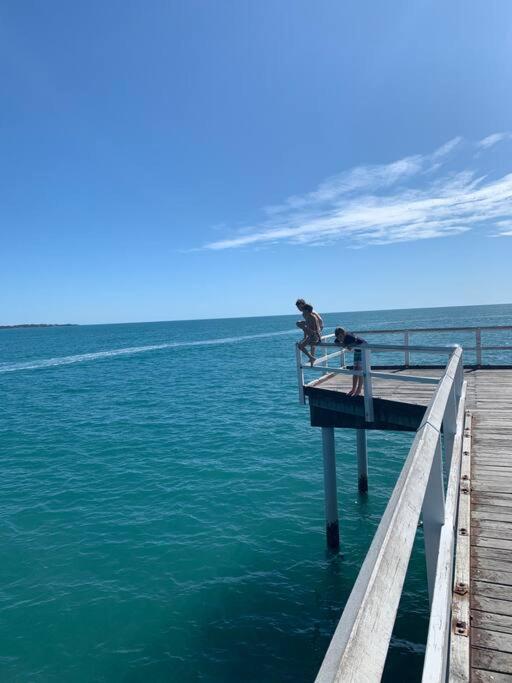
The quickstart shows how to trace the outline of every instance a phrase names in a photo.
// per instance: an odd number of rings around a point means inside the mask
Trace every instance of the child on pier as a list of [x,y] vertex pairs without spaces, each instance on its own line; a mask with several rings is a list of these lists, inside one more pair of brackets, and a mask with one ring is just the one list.
[[[334,342],[350,350],[361,345],[366,343],[365,340],[352,334],[347,332],[342,327],[337,327],[335,330],[335,338]],[[357,376],[353,375],[352,390],[346,395],[351,396],[356,396],[360,395],[363,385],[363,375]],[[355,348],[354,351],[354,358],[353,369],[356,371],[362,371],[362,352],[360,348]]]
[[[318,320],[318,316],[315,314],[311,305],[305,303],[302,308],[302,312],[304,320],[297,322],[297,327],[303,330],[304,336],[302,340],[298,345],[300,350],[307,355],[312,366],[315,360],[314,352],[315,350],[315,345],[321,342],[320,326]],[[307,344],[311,346],[311,353],[306,348]]]

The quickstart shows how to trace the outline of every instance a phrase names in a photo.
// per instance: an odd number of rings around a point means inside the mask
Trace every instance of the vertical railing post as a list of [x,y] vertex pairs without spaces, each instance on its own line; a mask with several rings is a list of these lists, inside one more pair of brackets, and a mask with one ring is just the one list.
[[296,353],[297,375],[299,395],[299,403],[303,405],[305,404],[304,385],[304,374],[302,366],[302,359],[301,352],[297,342],[296,347]]
[[439,436],[427,485],[422,508],[422,514],[425,550],[429,599],[431,606],[434,592],[437,563],[441,530],[444,523],[444,492],[442,466],[441,441]]
[[451,462],[456,431],[457,423],[458,401],[456,397],[456,379],[454,379],[452,385],[447,401],[442,423],[443,427],[443,434],[445,461],[445,468],[448,473],[450,470]]
[[481,367],[482,363],[482,358],[481,335],[481,329],[479,328],[475,330],[476,344],[476,365]]
[[456,400],[457,406],[462,393],[462,389],[464,380],[464,365],[463,352],[461,355],[457,368],[454,383],[455,381],[455,394]]
[[367,434],[365,429],[356,429],[357,456],[358,466],[358,491],[365,494],[368,490],[368,467],[367,444]]
[[406,368],[408,368],[410,364],[409,340],[409,332],[408,330],[404,332],[404,344],[405,348],[404,353],[404,364]]
[[334,428],[330,427],[322,427],[323,466],[324,472],[324,481],[325,511],[327,543],[330,548],[339,548],[339,530],[338,511],[337,496],[336,473],[335,448]]
[[366,422],[373,422],[374,418],[373,401],[373,394],[371,372],[371,350],[362,345],[363,373],[364,395],[365,419]]

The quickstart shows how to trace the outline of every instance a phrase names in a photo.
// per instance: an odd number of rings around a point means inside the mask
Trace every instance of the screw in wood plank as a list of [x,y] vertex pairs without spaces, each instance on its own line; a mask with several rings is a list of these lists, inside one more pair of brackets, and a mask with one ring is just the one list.
[[467,536],[468,532],[469,531],[465,528],[461,528],[459,532],[461,536]]
[[462,480],[466,480],[465,481],[469,480],[469,476],[466,474],[465,473],[462,477]]
[[462,582],[457,582],[457,583],[454,589],[454,592],[460,595],[464,595],[469,592],[468,591],[468,586],[466,583]]

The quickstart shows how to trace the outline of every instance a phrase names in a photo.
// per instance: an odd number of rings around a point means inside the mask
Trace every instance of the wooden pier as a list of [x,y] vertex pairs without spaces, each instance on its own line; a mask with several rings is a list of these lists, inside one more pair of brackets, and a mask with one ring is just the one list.
[[[309,403],[311,425],[322,428],[327,541],[334,549],[339,542],[338,528],[344,523],[338,520],[334,428],[356,429],[360,491],[369,489],[366,430],[374,429],[416,432],[414,442],[331,642],[316,683],[380,681],[412,547],[420,515],[423,523],[431,612],[422,683],[474,681],[478,683],[512,681],[512,354],[510,365],[482,365],[488,351],[512,350],[512,345],[484,346],[481,338],[486,329],[509,337],[512,327],[462,328],[475,335],[475,346],[414,346],[409,343],[410,335],[458,330],[374,331],[378,335],[403,334],[403,345],[366,343],[362,348],[364,368],[358,372],[345,364],[345,354],[325,337],[317,352],[327,354],[318,358],[313,369],[321,376],[306,383],[303,375],[308,368],[297,353],[300,401]],[[410,365],[411,355],[443,353],[449,358],[445,365]],[[404,366],[371,365],[372,355],[389,353],[404,352]],[[364,375],[364,397],[347,397],[354,373]],[[473,352],[474,363],[462,361]]]
[[466,398],[467,407],[472,413],[470,561],[471,566],[470,605],[470,625],[469,629],[471,680],[481,683],[512,681],[512,370],[479,370],[467,373],[468,380]]

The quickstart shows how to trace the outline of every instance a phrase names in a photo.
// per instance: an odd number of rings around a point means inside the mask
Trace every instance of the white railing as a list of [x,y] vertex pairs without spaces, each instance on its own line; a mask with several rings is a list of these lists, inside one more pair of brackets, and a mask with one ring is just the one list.
[[[463,327],[421,328],[387,329],[361,330],[354,333],[363,336],[372,335],[401,335],[403,343],[400,348],[404,351],[404,364],[406,368],[410,365],[410,352],[414,350],[410,343],[410,339],[412,335],[432,333],[452,333],[456,332],[473,335],[475,340],[474,345],[461,344],[466,354],[469,351],[475,352],[476,366],[482,366],[483,352],[488,351],[512,351],[512,345],[494,345],[482,343],[482,333],[508,332],[512,331],[512,326],[491,326]],[[334,334],[322,336],[322,340],[326,342],[334,338]]]
[[[431,613],[424,669],[423,681],[431,683],[444,681],[448,656],[448,645],[451,626],[451,602],[453,575],[454,540],[459,484],[465,396],[461,347],[443,347],[450,355],[442,377],[435,380],[438,384],[419,428],[408,456],[346,605],[317,677],[316,683],[379,681],[382,674],[420,515],[422,515]],[[449,474],[445,503],[441,430],[444,434],[445,463]],[[372,371],[363,370],[371,382]],[[428,351],[439,351],[442,347],[429,347]]]

